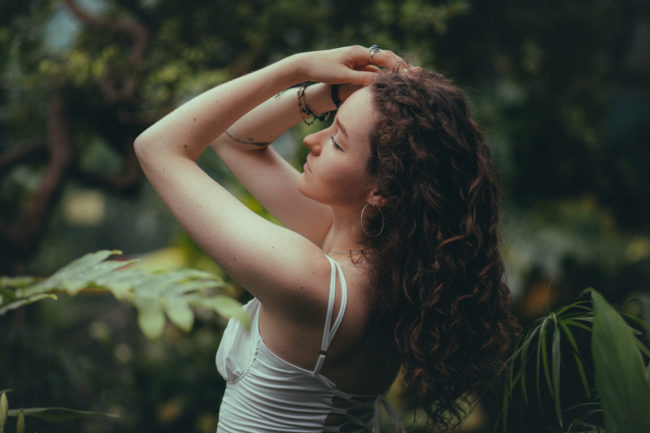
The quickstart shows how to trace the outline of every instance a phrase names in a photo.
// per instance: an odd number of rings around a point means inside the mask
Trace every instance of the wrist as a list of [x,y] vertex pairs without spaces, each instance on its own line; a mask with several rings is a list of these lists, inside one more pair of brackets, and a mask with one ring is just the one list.
[[284,63],[284,65],[288,81],[288,87],[291,87],[303,82],[310,81],[306,69],[306,61],[305,57],[310,53],[299,53],[288,56],[279,62]]
[[[307,126],[313,124],[316,120],[323,121],[327,120],[332,113],[328,110],[323,110],[321,105],[322,97],[316,98],[316,93],[321,93],[319,88],[322,88],[322,84],[304,84],[299,86],[297,91],[298,107],[304,122]],[[317,91],[311,93],[312,100],[311,107],[307,100],[307,92],[310,87],[314,87],[316,86],[320,87],[315,89]]]
[[305,90],[305,101],[311,110],[316,114],[323,114],[335,110],[336,108],[333,103],[330,96],[330,86],[323,83],[317,83],[307,87]]

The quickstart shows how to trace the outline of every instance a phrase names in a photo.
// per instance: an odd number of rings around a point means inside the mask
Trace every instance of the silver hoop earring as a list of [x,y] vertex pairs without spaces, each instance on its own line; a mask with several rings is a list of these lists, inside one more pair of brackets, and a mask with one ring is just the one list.
[[[382,234],[384,227],[384,217],[380,207],[378,207],[369,203],[366,203],[363,208],[361,214],[361,226],[363,233],[372,238],[377,238]],[[371,206],[376,209],[381,217],[381,225],[378,233],[374,234],[369,233],[364,224],[364,214],[368,206]]]

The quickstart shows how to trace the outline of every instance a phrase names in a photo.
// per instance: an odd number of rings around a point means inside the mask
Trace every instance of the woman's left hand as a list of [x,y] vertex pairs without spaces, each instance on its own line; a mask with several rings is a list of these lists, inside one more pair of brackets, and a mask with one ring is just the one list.
[[321,51],[301,53],[293,57],[296,62],[299,75],[298,81],[313,81],[331,84],[342,84],[347,83],[361,85],[367,85],[372,83],[380,67],[392,69],[405,62],[390,50],[380,50],[374,52],[368,48],[358,46],[353,46]]

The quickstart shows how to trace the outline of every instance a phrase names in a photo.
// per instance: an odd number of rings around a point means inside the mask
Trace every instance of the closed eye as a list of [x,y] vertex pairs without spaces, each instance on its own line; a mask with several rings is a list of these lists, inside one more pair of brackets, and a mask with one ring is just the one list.
[[335,147],[337,150],[344,151],[338,144],[334,138],[334,136],[331,136],[330,139],[332,143]]

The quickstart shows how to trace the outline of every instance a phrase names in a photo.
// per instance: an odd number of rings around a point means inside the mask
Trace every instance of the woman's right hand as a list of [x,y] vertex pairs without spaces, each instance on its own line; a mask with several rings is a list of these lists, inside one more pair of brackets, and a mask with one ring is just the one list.
[[376,51],[371,60],[371,50],[358,45],[328,50],[309,52],[298,54],[292,57],[296,65],[298,76],[296,81],[313,81],[331,84],[346,84],[367,85],[372,83],[380,67],[392,69],[404,62],[401,58],[389,50],[382,50]]

